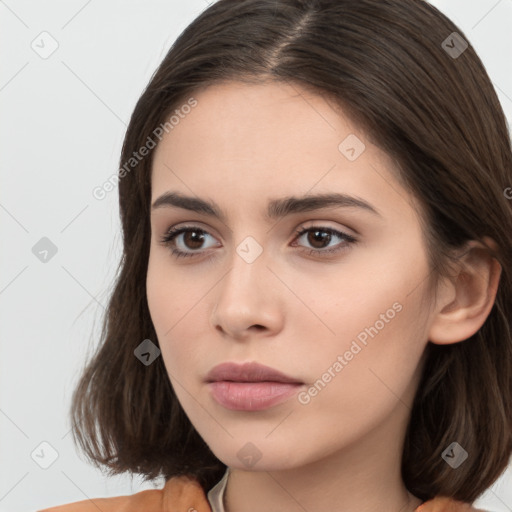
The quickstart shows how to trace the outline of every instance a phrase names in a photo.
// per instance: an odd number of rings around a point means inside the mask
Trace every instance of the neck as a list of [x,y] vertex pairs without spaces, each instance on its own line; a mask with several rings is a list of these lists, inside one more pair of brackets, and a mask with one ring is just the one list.
[[336,480],[318,480],[319,473],[313,475],[302,475],[297,472],[292,473],[285,471],[269,471],[253,472],[248,476],[245,471],[235,470],[230,471],[224,499],[225,512],[259,512],[263,510],[278,510],[282,512],[301,512],[317,510],[330,510],[340,512],[379,512],[386,510],[401,512],[414,512],[424,501],[410,494],[405,487],[399,484],[384,489],[390,479],[378,479],[378,485],[369,475],[347,478],[349,484],[345,483],[341,474]]

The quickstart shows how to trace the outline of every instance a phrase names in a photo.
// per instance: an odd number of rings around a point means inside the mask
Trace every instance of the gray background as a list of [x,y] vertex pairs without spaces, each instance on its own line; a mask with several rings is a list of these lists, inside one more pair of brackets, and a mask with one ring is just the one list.
[[[0,46],[3,50],[0,96],[2,115],[0,143],[2,156],[0,210],[2,237],[0,288],[1,342],[0,375],[0,512],[28,511],[90,498],[123,495],[162,485],[163,481],[142,485],[140,479],[123,476],[110,479],[81,459],[72,441],[68,417],[69,399],[86,356],[96,345],[101,320],[121,249],[117,204],[117,187],[102,200],[95,199],[91,192],[116,172],[125,128],[138,97],[175,38],[208,5],[206,1],[140,1],[88,0],[46,1],[0,0]],[[439,0],[432,2],[460,27],[485,63],[508,119],[512,119],[512,0],[446,1]],[[509,469],[475,504],[493,511],[512,511],[511,473]],[[44,263],[33,252],[33,246],[49,250]],[[57,250],[53,256],[47,241],[39,242],[46,236]],[[58,43],[58,48],[50,55],[45,55]]]

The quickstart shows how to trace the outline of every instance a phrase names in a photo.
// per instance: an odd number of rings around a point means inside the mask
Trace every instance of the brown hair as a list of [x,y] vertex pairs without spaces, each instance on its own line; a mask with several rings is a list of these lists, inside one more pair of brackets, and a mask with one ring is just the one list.
[[[124,165],[181,103],[207,86],[229,80],[260,84],[270,80],[296,84],[331,99],[382,149],[397,162],[397,176],[421,205],[424,234],[434,281],[448,271],[450,250],[486,236],[497,242],[497,249],[488,248],[503,268],[495,303],[482,328],[466,341],[447,345],[427,344],[425,364],[406,433],[401,472],[408,490],[425,501],[440,494],[471,503],[493,483],[506,468],[512,448],[512,342],[511,331],[512,307],[512,211],[503,191],[512,185],[512,149],[505,117],[484,66],[471,45],[458,55],[464,33],[434,7],[421,0],[219,0],[199,15],[177,38],[137,103],[128,127],[120,161]],[[103,325],[101,345],[84,369],[72,398],[72,436],[96,467],[107,466],[110,475],[126,472],[143,474],[145,480],[184,474],[194,474],[207,492],[221,477],[227,467],[216,458],[190,422],[175,396],[161,356],[147,367],[134,356],[134,350],[145,338],[159,344],[148,311],[145,283],[151,235],[150,216],[152,152],[129,171],[119,174],[119,198],[124,250]],[[455,440],[470,454],[467,460],[454,471],[442,458],[443,451]]]

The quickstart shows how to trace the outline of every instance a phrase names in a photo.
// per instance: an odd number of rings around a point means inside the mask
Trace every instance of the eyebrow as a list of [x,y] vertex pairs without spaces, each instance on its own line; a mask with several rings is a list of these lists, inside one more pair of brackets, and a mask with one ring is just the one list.
[[[308,195],[300,197],[290,196],[277,199],[273,199],[268,202],[266,216],[267,220],[276,220],[295,213],[309,212],[326,208],[360,208],[380,217],[383,217],[376,208],[369,203],[360,198],[338,193],[330,193],[326,194]],[[155,201],[151,207],[152,211],[156,210],[160,208],[171,207],[181,208],[198,213],[215,217],[225,223],[227,222],[227,215],[214,201],[202,199],[198,197],[187,196],[179,193],[170,191],[164,193]]]
[[[277,199],[273,199],[268,202],[266,216],[267,220],[276,220],[291,214],[306,212],[335,207],[340,208],[360,208],[380,217],[382,217],[378,210],[369,203],[360,198],[355,197],[340,193],[324,193],[326,194],[308,195],[298,197],[290,196]],[[227,215],[216,203],[210,200],[205,200],[197,197],[187,196],[180,193],[168,191],[157,198],[152,205],[152,211],[164,207],[176,207],[217,218],[226,224],[227,221]]]

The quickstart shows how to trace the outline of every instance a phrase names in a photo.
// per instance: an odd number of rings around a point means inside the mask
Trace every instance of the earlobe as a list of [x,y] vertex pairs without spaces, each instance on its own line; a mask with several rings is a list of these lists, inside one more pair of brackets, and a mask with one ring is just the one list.
[[[429,341],[436,344],[448,344],[466,340],[478,331],[485,322],[494,304],[497,292],[502,269],[500,263],[490,254],[489,249],[479,242],[472,241],[467,244],[467,248],[459,260],[458,273],[442,292],[449,299],[438,300],[439,307],[433,312],[434,317],[429,332]],[[494,241],[486,237],[485,241],[492,247],[497,247]]]

